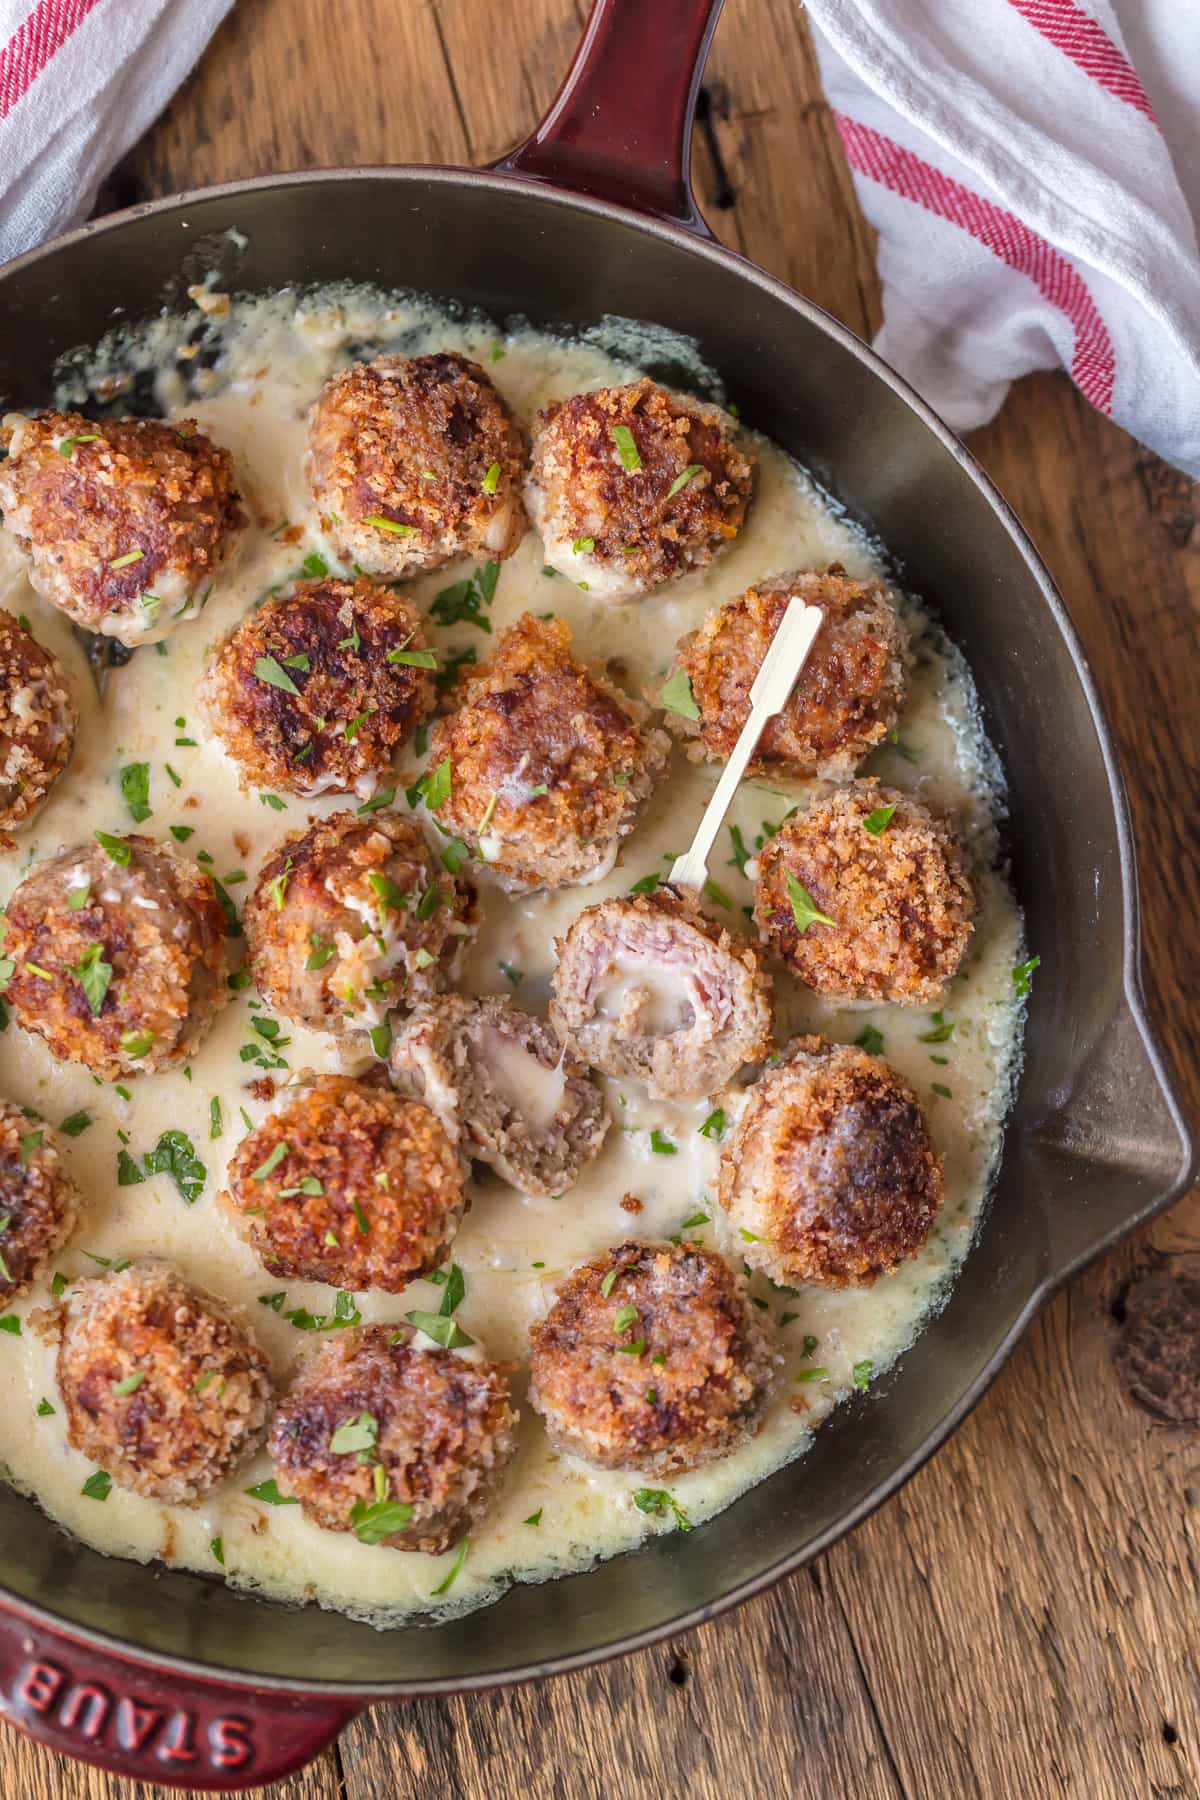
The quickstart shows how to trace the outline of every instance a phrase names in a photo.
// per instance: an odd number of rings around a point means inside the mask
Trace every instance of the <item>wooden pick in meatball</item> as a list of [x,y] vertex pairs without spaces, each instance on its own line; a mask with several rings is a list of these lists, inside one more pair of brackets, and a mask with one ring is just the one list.
[[741,531],[752,488],[753,466],[733,419],[720,408],[668,390],[645,378],[625,386],[603,388],[573,396],[538,415],[525,503],[542,539],[547,563],[603,601],[633,599],[690,570],[703,567]]
[[70,684],[56,656],[41,646],[13,615],[0,610],[0,828],[24,824],[39,807],[71,758],[78,718],[77,708]]
[[46,411],[33,418],[9,414],[0,426],[0,448],[7,446],[8,456],[0,461],[0,512],[30,561],[30,580],[37,591],[86,630],[112,637],[129,646],[165,638],[178,622],[199,610],[242,523],[231,456],[200,432],[194,420],[131,419],[92,421],[80,414]]
[[482,555],[496,562],[510,556],[524,534],[526,521],[520,495],[524,456],[520,434],[495,388],[479,365],[454,352],[417,356],[387,355],[369,363],[357,363],[328,380],[311,413],[307,465],[312,494],[326,529],[343,556],[373,574],[399,579],[438,567],[459,555]]
[[374,1029],[395,1009],[409,1009],[454,982],[479,919],[475,891],[462,875],[452,875],[430,848],[420,827],[408,816],[383,809],[362,817],[348,812],[334,814],[283,840],[267,858],[243,914],[253,977],[273,1008],[298,1023],[339,1034]]
[[101,834],[105,842],[69,850],[36,865],[14,892],[8,906],[4,953],[14,966],[6,994],[18,1025],[41,1036],[57,1058],[84,1063],[103,1081],[176,1066],[195,1051],[228,995],[226,980],[226,920],[210,876],[166,844],[138,834],[123,838]]
[[42,1274],[52,1256],[65,1244],[74,1229],[80,1205],[79,1191],[61,1157],[54,1130],[8,1101],[0,1101],[0,1307],[6,1307]]
[[603,1468],[624,1468],[659,1477],[692,1469],[730,1453],[758,1430],[782,1357],[749,1305],[742,1283],[719,1255],[696,1244],[673,1245],[630,1241],[593,1258],[569,1275],[548,1315],[531,1329],[531,1399],[555,1445]]
[[746,1106],[722,1149],[719,1199],[743,1241],[745,1261],[780,1284],[869,1285],[921,1250],[943,1203],[943,1169],[920,1104],[911,1086],[890,1064],[859,1049],[805,1037],[793,1044],[787,1060],[766,1070],[750,1091]]
[[439,1555],[460,1540],[489,1509],[515,1447],[516,1416],[500,1366],[429,1346],[416,1349],[412,1327],[374,1325],[340,1332],[306,1362],[281,1403],[269,1438],[280,1490],[298,1498],[306,1518],[326,1530],[354,1533],[363,1544]]
[[70,1445],[108,1472],[119,1487],[171,1505],[194,1501],[219,1484],[263,1439],[272,1389],[266,1359],[247,1328],[227,1305],[184,1279],[163,1262],[145,1258],[118,1272],[75,1282],[62,1306],[63,1328],[56,1368]]
[[311,795],[330,791],[370,797],[390,768],[394,756],[432,707],[434,655],[427,647],[418,613],[402,596],[366,580],[324,579],[296,584],[289,593],[270,597],[212,650],[199,691],[212,728],[238,766],[242,786]]
[[290,1097],[240,1142],[228,1167],[229,1200],[240,1229],[271,1276],[317,1281],[360,1293],[374,1287],[395,1293],[442,1262],[460,1222],[465,1202],[462,1168],[454,1145],[432,1109],[384,1088],[330,1074]]
[[787,821],[759,854],[754,914],[761,936],[810,988],[830,994],[911,1004],[935,1002],[961,965],[973,928],[976,901],[965,852],[950,828],[913,798],[870,781],[861,781],[812,804],[805,813]]
[[849,776],[894,726],[905,696],[908,643],[893,597],[883,583],[851,581],[837,565],[826,574],[794,573],[758,585],[712,612],[698,630],[679,640],[677,664],[688,677],[700,720],[695,723],[674,710],[665,716],[670,728],[698,740],[696,752],[722,762],[730,757],[750,711],[750,690],[793,596],[824,609],[825,620],[802,674],[782,711],[767,723],[747,773],[798,778]]
[[441,828],[457,835],[481,858],[495,882],[512,891],[531,891],[597,879],[610,869],[670,753],[667,733],[646,726],[647,710],[569,653],[570,630],[562,619],[539,620],[527,613],[499,637],[493,657],[459,681],[453,711],[436,723],[431,737],[430,770],[446,767],[447,793],[431,807]]

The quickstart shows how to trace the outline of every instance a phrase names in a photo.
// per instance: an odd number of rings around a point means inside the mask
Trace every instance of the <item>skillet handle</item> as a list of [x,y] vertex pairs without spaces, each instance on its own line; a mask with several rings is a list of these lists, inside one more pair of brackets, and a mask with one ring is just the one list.
[[124,1658],[10,1612],[0,1615],[0,1716],[49,1749],[148,1784],[230,1793],[272,1782],[300,1768],[321,1752],[362,1708],[352,1699],[243,1688],[175,1673]]
[[531,136],[491,167],[496,171],[554,185],[631,208],[667,222],[681,224],[703,237],[712,236],[697,207],[690,181],[691,139],[699,83],[723,0],[594,0],[583,39],[548,113]]

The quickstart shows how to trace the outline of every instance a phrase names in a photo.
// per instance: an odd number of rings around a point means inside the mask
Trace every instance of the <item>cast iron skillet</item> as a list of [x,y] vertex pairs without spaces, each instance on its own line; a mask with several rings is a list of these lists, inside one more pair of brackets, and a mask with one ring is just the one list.
[[47,400],[55,358],[125,320],[177,303],[219,250],[227,283],[246,292],[347,278],[415,289],[545,323],[588,324],[606,313],[651,320],[696,337],[749,420],[794,453],[878,534],[966,652],[1010,783],[1012,871],[1039,966],[1029,1018],[1026,1061],[991,1210],[947,1306],[888,1377],[830,1419],[809,1456],[756,1488],[713,1522],[560,1582],[520,1588],[461,1622],[384,1634],[315,1608],[289,1614],[196,1575],[106,1559],[63,1536],[26,1500],[0,1492],[0,1707],[49,1745],[145,1780],[229,1789],[271,1781],[306,1761],[371,1700],[493,1685],[591,1662],[709,1618],[814,1557],[900,1486],[970,1409],[1052,1288],[1186,1187],[1194,1154],[1141,1005],[1134,856],[1122,785],[1088,671],[1057,594],[1017,521],[963,448],[902,382],[835,321],[711,239],[697,212],[686,174],[695,91],[720,0],[597,0],[581,50],[543,126],[494,170],[353,169],[232,184],[105,218],[17,261],[0,274],[0,403],[34,406]]

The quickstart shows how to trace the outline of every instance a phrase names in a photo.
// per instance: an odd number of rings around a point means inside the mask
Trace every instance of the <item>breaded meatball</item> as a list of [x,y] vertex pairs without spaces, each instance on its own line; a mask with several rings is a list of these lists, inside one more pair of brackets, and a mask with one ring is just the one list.
[[[354,1532],[363,1543],[437,1555],[455,1545],[488,1510],[514,1450],[517,1419],[500,1366],[419,1343],[410,1325],[372,1325],[343,1331],[323,1344],[304,1364],[276,1412],[269,1442],[280,1490],[298,1498],[306,1517],[325,1530]],[[341,1449],[338,1433],[356,1447]]]
[[557,1033],[542,1019],[521,1011],[506,997],[473,998],[447,994],[417,1010],[391,1047],[391,1072],[398,1089],[425,1101],[436,1111],[466,1157],[487,1164],[514,1187],[526,1194],[557,1195],[573,1187],[584,1167],[598,1154],[610,1122],[604,1099],[580,1064],[568,1055]]
[[358,1293],[374,1288],[395,1292],[441,1263],[457,1230],[465,1204],[462,1168],[454,1145],[433,1110],[382,1087],[338,1075],[325,1075],[291,1095],[240,1142],[228,1165],[229,1205],[242,1233],[271,1275],[288,1280],[315,1280]]
[[893,727],[904,700],[908,643],[893,597],[883,583],[853,581],[837,565],[826,574],[796,572],[762,583],[710,613],[699,630],[680,639],[677,662],[687,675],[700,716],[697,724],[671,711],[666,723],[684,736],[700,735],[692,753],[728,761],[751,709],[750,691],[793,596],[824,609],[825,619],[804,669],[782,711],[766,723],[747,773],[798,778],[848,776]]
[[77,705],[62,665],[11,614],[0,610],[0,828],[22,825],[36,811],[70,760],[78,721]]
[[[869,781],[861,781],[812,804],[804,814],[787,821],[760,853],[754,913],[761,937],[813,990],[836,995],[920,1005],[936,1000],[963,960],[973,927],[976,902],[965,851],[947,824],[905,794]],[[825,917],[825,922],[812,922],[808,901]]]
[[323,579],[297,583],[289,593],[269,597],[211,650],[199,691],[202,708],[227,753],[237,764],[242,787],[273,789],[308,796],[326,792],[353,793],[368,799],[390,768],[395,752],[409,739],[433,705],[432,659],[415,608],[399,595],[368,580]]
[[669,756],[668,734],[646,725],[647,710],[569,653],[570,630],[562,619],[539,620],[527,613],[499,637],[492,658],[459,680],[453,712],[438,721],[431,736],[430,770],[450,759],[450,790],[433,814],[442,829],[458,835],[486,864],[493,879],[509,891],[524,892],[597,880],[609,871]]
[[76,1225],[80,1201],[78,1189],[61,1158],[55,1133],[39,1119],[31,1118],[10,1101],[0,1100],[0,1309],[25,1292],[43,1272],[52,1256],[66,1243]]
[[342,555],[375,575],[402,578],[436,568],[459,555],[482,555],[499,562],[513,553],[528,526],[520,497],[525,454],[520,433],[484,369],[458,353],[443,352],[415,357],[389,354],[369,363],[357,363],[330,378],[310,413],[307,471],[312,493],[326,528]]
[[9,899],[4,954],[15,965],[6,996],[19,1025],[42,1036],[55,1057],[84,1064],[105,1081],[176,1066],[195,1052],[227,996],[226,919],[210,876],[167,844],[140,834],[67,850],[35,866]]
[[30,580],[36,591],[84,628],[132,646],[165,638],[179,621],[200,609],[242,519],[231,456],[202,433],[193,420],[134,419],[91,421],[80,414],[46,411],[33,418],[9,413],[0,425],[0,446],[9,452],[0,462],[0,513],[30,560]]
[[758,1430],[782,1357],[749,1305],[742,1283],[719,1255],[698,1245],[628,1241],[584,1263],[567,1278],[546,1318],[532,1326],[530,1404],[542,1415],[553,1444],[600,1467],[629,1469],[657,1477],[690,1470],[729,1454]]
[[785,1061],[766,1070],[752,1087],[744,1110],[722,1149],[719,1200],[743,1239],[745,1260],[779,1284],[868,1285],[922,1248],[943,1203],[943,1161],[933,1146],[923,1110],[910,1084],[883,1058],[814,1037],[797,1039]]
[[225,1303],[183,1279],[163,1261],[144,1258],[119,1271],[74,1283],[62,1305],[63,1331],[56,1364],[70,1445],[110,1473],[116,1485],[169,1505],[197,1500],[229,1475],[235,1465],[260,1445],[267,1419],[272,1390],[267,1361],[245,1324]]
[[757,949],[704,915],[692,896],[661,888],[653,894],[606,900],[580,912],[557,943],[550,1020],[582,1061],[608,1075],[642,1081],[653,1098],[691,1098],[710,1094],[725,1085],[743,1065],[769,1053],[772,1027],[770,979],[761,970]]
[[475,891],[462,876],[452,876],[432,853],[419,826],[409,817],[382,808],[361,818],[350,812],[335,813],[284,839],[265,861],[243,915],[254,979],[271,1006],[297,1023],[339,1034],[372,1029],[394,1009],[408,1009],[457,980],[465,948],[479,923]]
[[615,602],[633,599],[694,568],[704,568],[741,530],[752,488],[753,466],[734,420],[720,408],[668,390],[645,378],[625,386],[604,388],[577,395],[547,408],[537,419],[525,499],[530,516],[542,537],[546,562],[601,600]]

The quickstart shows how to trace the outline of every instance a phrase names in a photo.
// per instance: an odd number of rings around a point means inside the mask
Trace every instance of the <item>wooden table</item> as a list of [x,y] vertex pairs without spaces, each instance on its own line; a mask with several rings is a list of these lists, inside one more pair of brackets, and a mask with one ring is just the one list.
[[[1196,1658],[1199,1453],[1193,1433],[1160,1422],[1129,1399],[1113,1367],[1114,1309],[1132,1270],[1152,1265],[1193,1272],[1200,1263],[1196,1197],[1072,1284],[1048,1309],[969,1422],[897,1499],[813,1567],[738,1612],[671,1644],[537,1688],[374,1711],[304,1774],[269,1791],[292,1800],[397,1800],[397,1796],[665,1800],[686,1790],[696,1800],[868,1800],[886,1796],[1020,1800],[1060,1793],[1091,1800],[1200,1795],[1200,1678]],[[1200,1112],[1200,1059],[1190,1007],[1200,990],[1200,881],[1195,850],[1200,797],[1196,622],[1200,601],[1200,540],[1193,487],[1088,408],[1061,376],[1027,379],[973,446],[1038,542],[1080,628],[1124,755],[1142,864],[1148,997],[1183,1077],[1185,1104]],[[117,206],[187,186],[290,167],[360,161],[483,162],[525,133],[549,99],[579,32],[586,0],[525,0],[512,11],[471,0],[240,0],[191,82],[110,184],[106,203]],[[699,195],[717,233],[869,337],[880,316],[872,254],[795,0],[729,0],[710,64],[697,154]],[[7,1730],[0,1737],[0,1793],[8,1800],[159,1794],[52,1757]]]

